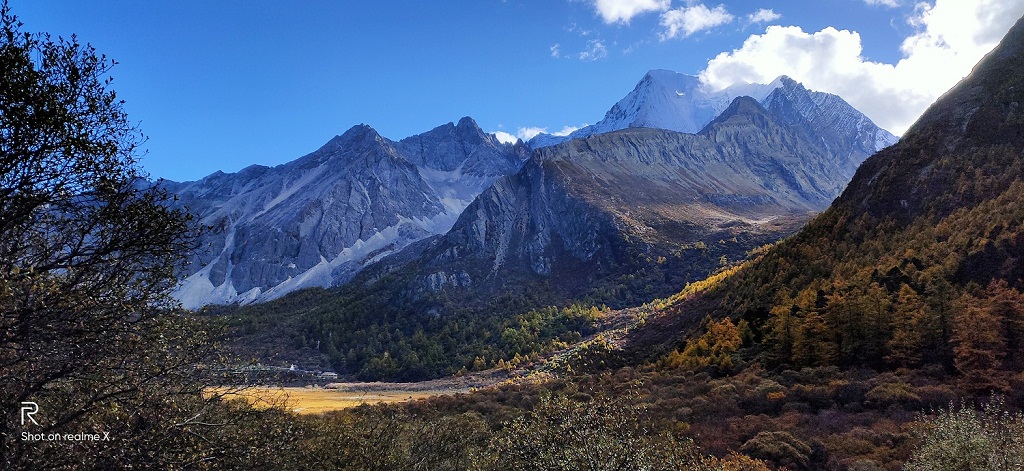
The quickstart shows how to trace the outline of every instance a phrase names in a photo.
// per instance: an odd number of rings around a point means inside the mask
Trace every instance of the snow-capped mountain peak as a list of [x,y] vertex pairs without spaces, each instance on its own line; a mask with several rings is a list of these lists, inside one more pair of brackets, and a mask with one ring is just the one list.
[[[648,127],[688,133],[697,133],[730,105],[736,97],[749,96],[768,108],[777,90],[784,90],[784,96],[804,102],[796,111],[808,114],[803,117],[809,121],[828,122],[832,125],[841,126],[851,125],[863,132],[861,138],[874,141],[868,150],[873,152],[896,142],[895,136],[877,127],[865,116],[836,95],[807,90],[803,85],[787,76],[781,76],[767,84],[738,83],[721,90],[710,90],[698,77],[661,69],[648,71],[633,90],[613,106],[598,123],[580,129],[565,137],[540,134],[529,142],[531,148],[545,147],[569,140],[630,128]],[[830,115],[828,119],[822,120],[822,114]]]
[[696,133],[727,108],[733,99],[739,96],[750,96],[760,101],[781,84],[778,79],[770,84],[738,84],[722,90],[709,90],[698,77],[657,68],[648,72],[628,95],[615,104],[598,123],[580,129],[561,139],[546,135],[531,140],[532,147],[542,147],[564,141],[634,127],[649,127],[689,133]]

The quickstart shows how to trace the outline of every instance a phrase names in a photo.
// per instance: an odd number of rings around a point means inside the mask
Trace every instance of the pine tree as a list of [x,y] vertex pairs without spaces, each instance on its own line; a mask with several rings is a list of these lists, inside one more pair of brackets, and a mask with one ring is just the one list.
[[991,281],[986,287],[985,292],[988,304],[993,311],[993,315],[999,318],[1006,336],[1006,356],[1005,360],[1007,369],[1018,369],[1024,361],[1024,294],[1017,290],[1009,287],[1008,283],[1003,279]]
[[796,332],[793,347],[793,363],[802,366],[826,366],[832,364],[835,358],[834,343],[830,341],[832,335],[824,318],[818,311],[810,311],[804,315]]
[[773,361],[777,363],[788,363],[792,361],[793,342],[795,338],[796,316],[799,311],[799,307],[795,305],[792,298],[786,292],[780,296],[780,300],[771,308],[770,315],[765,327],[766,332],[764,345],[767,345]]
[[954,364],[963,377],[964,387],[973,390],[1005,390],[1008,386],[1005,373],[1002,369],[1002,363],[1006,350],[1006,338],[1002,323],[987,301],[966,292],[957,303],[959,311],[955,318],[952,340],[954,344]]
[[921,346],[922,342],[921,325],[925,307],[923,302],[915,291],[907,285],[903,283],[897,296],[892,317],[892,335],[887,344],[888,353],[885,360],[891,364],[905,367],[917,366],[921,359]]

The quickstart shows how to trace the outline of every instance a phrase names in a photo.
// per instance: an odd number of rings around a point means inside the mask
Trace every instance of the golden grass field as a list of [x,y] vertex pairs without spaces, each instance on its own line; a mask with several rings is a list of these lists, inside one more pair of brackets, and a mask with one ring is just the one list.
[[387,389],[371,390],[328,389],[316,387],[251,387],[236,391],[230,388],[209,388],[209,394],[223,394],[225,399],[242,398],[259,407],[265,407],[281,404],[296,413],[303,414],[315,414],[344,409],[364,404],[393,403],[410,401],[440,395],[448,395],[466,391],[452,389],[422,390]]

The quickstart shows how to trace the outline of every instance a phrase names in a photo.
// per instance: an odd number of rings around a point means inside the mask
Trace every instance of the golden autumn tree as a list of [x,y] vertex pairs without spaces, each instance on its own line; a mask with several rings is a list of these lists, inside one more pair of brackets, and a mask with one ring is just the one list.
[[731,321],[729,317],[715,323],[708,318],[704,321],[706,333],[695,339],[688,340],[682,352],[674,352],[665,360],[665,366],[695,368],[693,369],[712,367],[727,371],[734,367],[732,356],[742,345],[742,329]]
[[1008,386],[1005,372],[1002,368],[1006,352],[1007,341],[1004,326],[996,312],[986,299],[968,292],[961,296],[957,304],[952,341],[954,345],[954,363],[957,369],[963,376],[964,387],[973,390],[1006,390]]
[[985,292],[989,309],[993,310],[993,314],[1000,319],[1006,339],[1006,356],[1004,360],[1008,369],[1019,369],[1024,361],[1024,294],[1008,285],[1006,280],[992,280],[986,287]]
[[904,283],[898,292],[892,317],[892,334],[887,344],[888,352],[886,359],[889,363],[904,367],[910,367],[919,364],[921,359],[921,353],[922,335],[921,331],[922,319],[925,315],[925,306],[918,293]]

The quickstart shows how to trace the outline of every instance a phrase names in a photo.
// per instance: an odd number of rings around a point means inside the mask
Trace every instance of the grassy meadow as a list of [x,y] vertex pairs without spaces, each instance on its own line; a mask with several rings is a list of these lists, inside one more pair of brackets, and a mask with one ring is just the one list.
[[254,406],[263,408],[281,406],[288,410],[300,414],[317,414],[345,409],[366,404],[387,404],[407,402],[438,396],[469,392],[469,389],[434,389],[414,390],[399,385],[392,387],[366,388],[298,387],[263,386],[241,388],[217,387],[208,389],[208,395],[220,395],[226,399],[243,399]]

